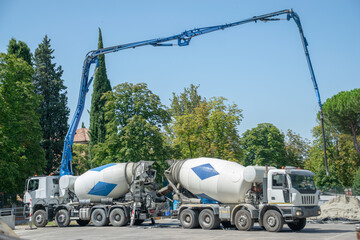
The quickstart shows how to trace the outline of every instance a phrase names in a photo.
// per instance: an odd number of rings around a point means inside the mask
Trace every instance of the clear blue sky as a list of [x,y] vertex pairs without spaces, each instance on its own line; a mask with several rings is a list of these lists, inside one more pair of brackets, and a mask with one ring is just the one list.
[[[0,52],[6,52],[8,43],[11,37],[26,42],[33,53],[46,34],[50,37],[56,63],[64,69],[63,79],[67,87],[71,120],[76,107],[83,62],[86,52],[97,48],[98,38],[98,27],[102,28],[104,47],[160,37],[166,37],[194,28],[228,23],[275,11],[292,8],[299,14],[309,45],[309,49],[323,102],[340,91],[360,88],[360,0],[295,1],[287,0],[280,1],[256,0],[236,1],[189,0],[181,1],[64,1],[34,1],[0,0]],[[172,92],[179,93],[191,84],[200,84],[200,94],[205,97],[220,96],[226,97],[230,103],[236,103],[243,111],[244,119],[239,128],[241,133],[263,122],[272,123],[283,131],[291,129],[302,136],[311,139],[311,129],[317,124],[316,115],[319,109],[296,25],[292,20],[288,21],[261,23],[252,23],[209,34],[194,38],[188,47],[143,47],[106,55],[107,74],[113,86],[125,82],[146,82],[151,90],[160,96],[163,104],[169,105]],[[82,120],[89,127],[90,93],[88,95],[85,109]]]

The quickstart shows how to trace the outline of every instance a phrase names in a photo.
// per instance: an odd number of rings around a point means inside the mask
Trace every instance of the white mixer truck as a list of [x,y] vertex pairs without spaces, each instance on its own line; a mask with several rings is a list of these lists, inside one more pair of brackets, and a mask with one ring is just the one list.
[[[179,206],[177,210],[179,220],[184,228],[194,228],[200,225],[204,229],[211,229],[218,228],[221,222],[224,227],[234,225],[240,230],[250,230],[256,222],[268,231],[275,232],[280,231],[285,223],[294,231],[299,231],[306,226],[306,218],[320,215],[320,209],[318,205],[319,193],[315,187],[312,177],[313,173],[307,170],[301,170],[294,167],[286,167],[282,169],[276,169],[272,167],[252,166],[245,167],[237,163],[219,159],[209,158],[199,158],[176,161],[170,161],[171,167],[164,173],[169,182],[168,186],[158,191],[158,196],[173,191],[175,201],[179,201]],[[207,199],[213,203],[204,203],[202,199]]]
[[157,215],[159,211],[167,207],[165,198],[156,196],[156,187],[154,181],[156,176],[156,172],[152,167],[153,162],[146,161],[142,161],[137,163],[113,163],[92,169],[79,176],[75,176],[67,175],[60,178],[57,176],[35,176],[28,179],[26,183],[26,189],[24,201],[30,214],[32,214],[32,220],[37,227],[44,227],[48,221],[55,220],[58,227],[64,227],[69,225],[71,220],[76,220],[78,224],[82,226],[86,225],[91,221],[96,226],[102,226],[106,225],[110,222],[113,226],[122,226],[128,224],[131,219],[131,224],[141,224],[144,220]]

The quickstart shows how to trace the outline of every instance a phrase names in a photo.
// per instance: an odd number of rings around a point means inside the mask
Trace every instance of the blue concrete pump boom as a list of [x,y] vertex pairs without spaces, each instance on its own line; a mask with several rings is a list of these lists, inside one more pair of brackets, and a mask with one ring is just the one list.
[[[214,26],[200,28],[196,28],[192,30],[185,31],[180,34],[164,38],[160,38],[125,44],[95,50],[88,52],[84,61],[79,97],[76,111],[73,118],[65,139],[60,170],[60,176],[73,174],[72,169],[72,149],[74,136],[84,108],[85,102],[85,98],[98,66],[98,61],[97,56],[127,49],[150,45],[155,47],[158,46],[187,46],[192,38],[204,34],[240,25],[247,23],[261,21],[265,22],[269,21],[288,20],[293,19],[297,25],[299,30],[311,77],[314,86],[320,109],[320,117],[324,143],[324,156],[326,171],[328,175],[324,127],[323,118],[322,105],[316,80],[310,58],[307,46],[308,44],[304,36],[299,16],[291,9],[286,10],[284,10],[250,18],[232,23]],[[96,64],[94,74],[89,80],[89,73],[91,65]],[[276,17],[282,15],[286,15],[286,19],[276,18]],[[176,43],[170,41],[178,41]]]

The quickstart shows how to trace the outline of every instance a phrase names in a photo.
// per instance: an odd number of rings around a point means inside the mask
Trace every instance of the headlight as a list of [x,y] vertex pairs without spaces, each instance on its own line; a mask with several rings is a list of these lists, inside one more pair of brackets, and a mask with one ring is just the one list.
[[318,210],[318,215],[321,215],[321,210]]
[[296,211],[296,216],[302,216],[303,214],[303,212],[301,211]]

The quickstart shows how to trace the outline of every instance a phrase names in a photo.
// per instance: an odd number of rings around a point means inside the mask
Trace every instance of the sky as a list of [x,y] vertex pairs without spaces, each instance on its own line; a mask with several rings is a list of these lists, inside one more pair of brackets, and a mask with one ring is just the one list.
[[[77,104],[83,63],[86,53],[97,48],[99,26],[102,31],[104,47],[175,35],[194,28],[230,23],[255,16],[292,8],[300,17],[305,35],[309,44],[309,51],[320,92],[322,102],[341,91],[347,91],[360,87],[360,0],[345,0],[341,1],[329,0],[310,1],[278,0],[225,0],[141,1],[124,1],[65,0],[59,1],[37,0],[32,1],[8,0],[0,0],[0,52],[6,52],[9,41],[12,37],[27,43],[33,53],[46,35],[50,38],[55,57],[54,62],[62,67],[64,84],[67,88],[70,112],[69,123],[72,118]],[[124,82],[136,83],[145,82],[151,91],[159,96],[164,105],[169,106],[173,91],[178,94],[191,84],[200,85],[199,90],[200,95],[207,98],[223,96],[228,99],[228,104],[236,103],[242,110],[244,118],[238,129],[240,133],[255,127],[260,123],[271,123],[284,132],[290,129],[305,138],[312,139],[311,129],[318,124],[316,117],[319,107],[304,54],[298,30],[294,21],[283,21],[250,23],[207,34],[193,38],[189,46],[183,47],[156,47],[148,46],[107,54],[106,59],[107,74],[113,87]],[[92,88],[90,88],[81,121],[88,127]]]

